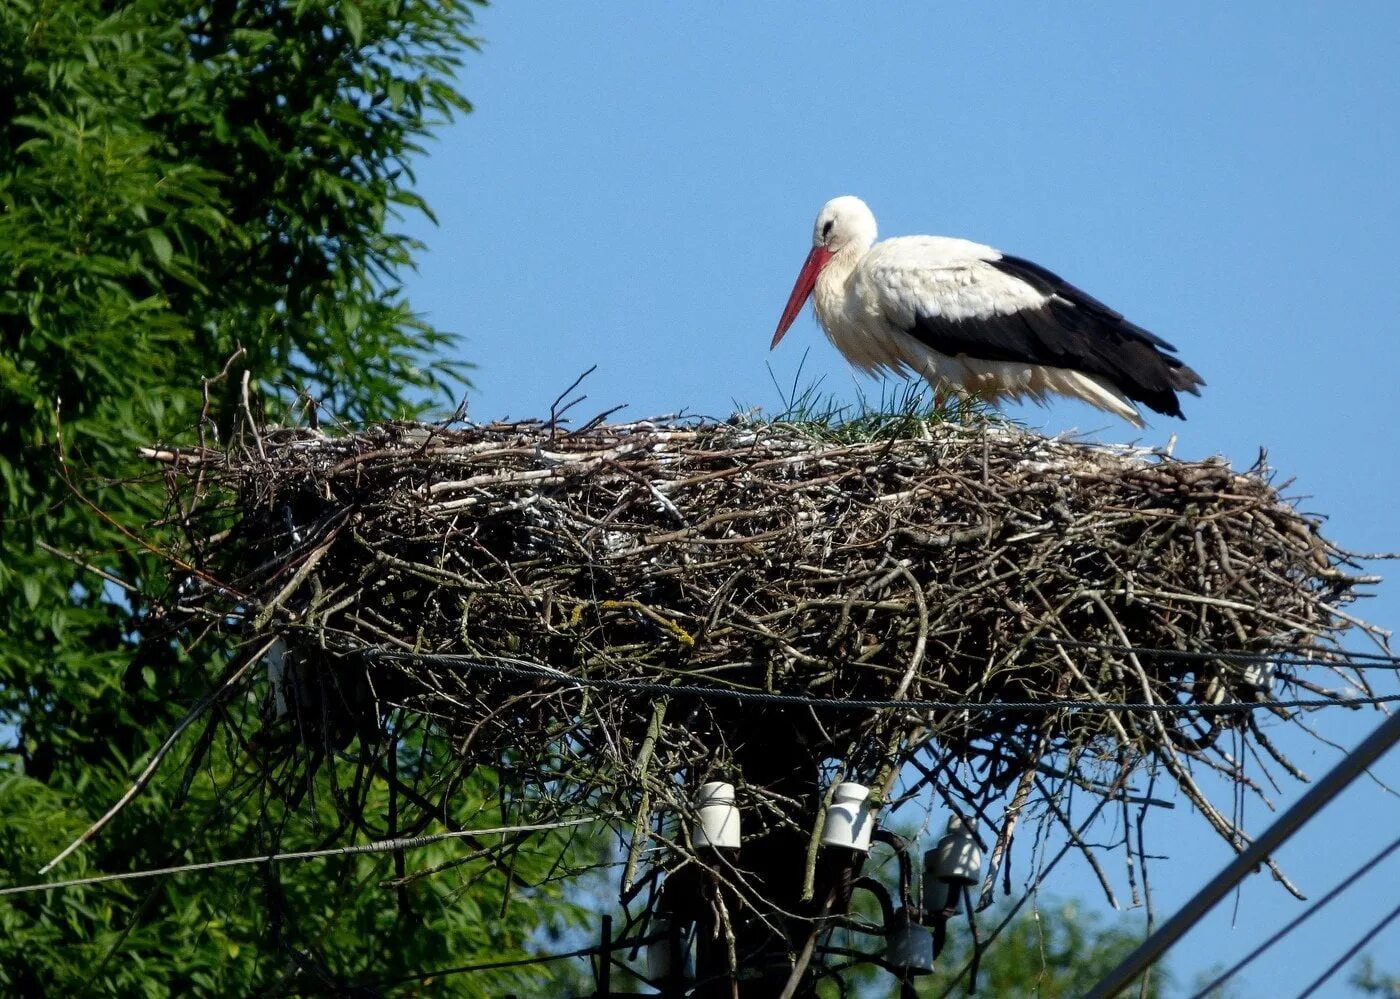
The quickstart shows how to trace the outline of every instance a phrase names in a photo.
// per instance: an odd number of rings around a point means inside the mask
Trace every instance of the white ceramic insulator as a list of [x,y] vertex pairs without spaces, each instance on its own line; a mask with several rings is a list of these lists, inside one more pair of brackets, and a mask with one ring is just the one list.
[[703,847],[734,849],[741,845],[741,819],[733,785],[725,782],[712,782],[702,785],[696,798],[697,816],[692,831],[692,842],[697,849]]
[[949,821],[947,834],[938,842],[935,873],[937,879],[955,885],[975,885],[980,879],[982,856],[972,831],[960,817],[955,816]]
[[875,819],[869,800],[870,789],[864,785],[852,782],[843,782],[834,789],[832,800],[825,813],[821,843],[826,846],[849,849],[864,852],[869,850]]

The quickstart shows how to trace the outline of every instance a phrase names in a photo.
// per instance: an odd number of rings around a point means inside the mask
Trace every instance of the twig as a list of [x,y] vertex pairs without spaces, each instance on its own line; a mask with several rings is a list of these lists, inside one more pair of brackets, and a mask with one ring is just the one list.
[[620,889],[624,894],[630,890],[635,876],[636,869],[650,826],[650,794],[648,786],[649,770],[654,749],[661,734],[668,703],[668,699],[662,698],[655,703],[645,736],[636,761],[637,784],[641,789],[632,829],[632,836]]
[[229,668],[215,689],[203,698],[185,715],[155,753],[135,781],[116,803],[77,838],[37,871],[41,875],[46,874],[93,837],[147,785],[161,762],[187,727],[220,698],[272,647],[277,639],[271,637],[239,666]]
[[107,874],[40,884],[2,887],[0,896],[26,894],[57,889],[181,874],[243,866],[312,859],[393,852],[415,849],[454,839],[495,835],[510,835],[559,829],[602,821],[601,815],[553,822],[445,832],[415,837],[399,838],[365,844],[305,851],[298,851],[232,858],[177,866]]
[[566,397],[597,369],[597,364],[591,366],[576,378],[564,391],[559,394],[551,405],[549,422],[548,423],[551,442],[556,438],[558,420],[570,409],[588,397],[581,396],[563,405],[562,410],[560,407]]

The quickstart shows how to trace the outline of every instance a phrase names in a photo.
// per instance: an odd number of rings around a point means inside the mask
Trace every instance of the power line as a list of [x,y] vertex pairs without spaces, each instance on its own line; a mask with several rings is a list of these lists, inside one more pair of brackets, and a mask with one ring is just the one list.
[[603,815],[546,823],[452,831],[415,837],[380,841],[353,846],[242,857],[130,872],[108,874],[36,884],[0,888],[0,896],[26,894],[63,888],[132,880],[257,864],[390,852],[420,848],[444,841],[465,838],[554,830],[602,821],[613,816]]
[[1376,705],[1400,701],[1400,694],[1355,697],[1317,698],[1198,704],[1094,701],[1069,699],[1038,701],[995,702],[818,698],[797,694],[783,694],[761,691],[574,676],[543,665],[498,656],[487,660],[461,655],[399,652],[374,649],[365,653],[371,658],[387,661],[460,668],[547,680],[567,686],[705,699],[802,706],[833,711],[908,710],[986,713],[1036,713],[1096,711],[1131,711],[1162,714],[1188,713],[1201,715],[1243,713],[1262,709]]
[[[1305,646],[1279,646],[1278,651],[1254,652],[1211,650],[1189,650],[1159,647],[1146,647],[1038,636],[1027,639],[1029,644],[1098,651],[1186,661],[1215,661],[1220,660],[1248,663],[1265,663],[1284,666],[1306,666],[1310,667],[1344,665],[1355,668],[1364,668],[1359,664],[1371,664],[1367,668],[1400,669],[1400,656],[1387,654],[1318,649]],[[1315,658],[1325,655],[1331,659]],[[1302,653],[1313,653],[1309,657]]]
[[1096,985],[1085,999],[1107,999],[1116,995],[1202,919],[1228,892],[1361,774],[1400,740],[1400,713],[1391,715],[1335,766],[1205,886]]
[[420,972],[384,983],[381,987],[390,987],[445,976],[544,964],[573,958],[610,955],[618,951],[630,949],[662,939],[660,935],[655,934],[648,936],[613,940],[606,950],[600,943],[571,951],[546,954],[437,969],[425,972]]
[[1351,947],[1344,953],[1307,988],[1299,995],[1298,999],[1304,999],[1311,995],[1336,973],[1341,967],[1349,961],[1366,945],[1400,915],[1400,905],[1397,905],[1389,914],[1376,924]]
[[451,975],[538,965],[574,958],[592,956],[600,951],[597,944],[572,951],[510,959],[444,968],[418,973],[385,983],[385,987],[398,985]]
[[1256,947],[1240,960],[1194,994],[1190,999],[1203,999],[1213,990],[1223,984],[1324,907],[1361,877],[1370,872],[1400,846],[1399,837],[1363,864],[1300,914]]

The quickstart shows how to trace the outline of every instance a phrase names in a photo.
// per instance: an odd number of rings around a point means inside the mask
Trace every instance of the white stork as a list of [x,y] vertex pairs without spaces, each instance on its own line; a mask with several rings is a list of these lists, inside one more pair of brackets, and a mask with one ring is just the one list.
[[949,390],[990,400],[1028,396],[1043,404],[1049,392],[1078,398],[1141,427],[1144,423],[1134,401],[1167,415],[1183,418],[1176,392],[1199,394],[1200,376],[1173,355],[1175,348],[1053,273],[1033,263],[963,239],[933,236],[899,237],[876,243],[877,228],[873,214],[861,199],[843,195],[826,203],[816,218],[812,245],[771,342],[776,347],[815,288],[815,312],[828,337],[850,363],[867,372],[913,373],[925,377],[938,393]]

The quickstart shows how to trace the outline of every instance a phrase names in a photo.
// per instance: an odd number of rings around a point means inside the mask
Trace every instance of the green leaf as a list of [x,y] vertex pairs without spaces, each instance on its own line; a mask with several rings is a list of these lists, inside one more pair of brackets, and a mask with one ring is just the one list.
[[163,266],[169,266],[173,253],[172,244],[166,235],[158,229],[149,229],[146,233],[147,239],[158,263]]
[[340,11],[346,27],[356,47],[362,46],[364,32],[363,15],[357,3],[352,0],[342,0]]

